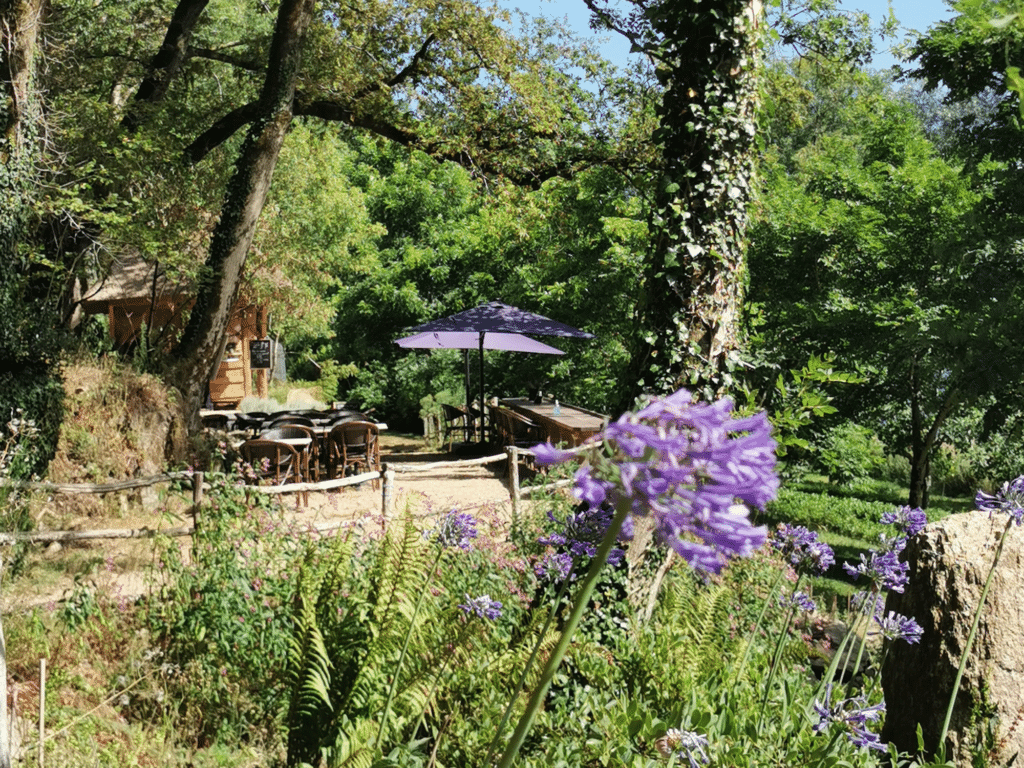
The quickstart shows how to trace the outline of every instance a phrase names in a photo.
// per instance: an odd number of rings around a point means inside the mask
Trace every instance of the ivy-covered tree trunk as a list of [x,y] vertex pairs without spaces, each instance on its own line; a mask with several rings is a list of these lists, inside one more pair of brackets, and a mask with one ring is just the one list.
[[198,414],[207,384],[220,357],[231,312],[236,300],[247,254],[265,201],[279,153],[292,118],[295,89],[303,45],[314,12],[315,0],[283,0],[280,6],[268,60],[266,76],[258,105],[259,116],[251,124],[235,164],[235,169],[226,191],[220,219],[213,233],[210,252],[194,306],[167,379],[181,391],[192,430],[198,428]]
[[43,300],[32,295],[29,250],[31,204],[38,184],[37,171],[42,131],[42,111],[35,83],[37,53],[43,32],[44,0],[0,0],[0,306],[4,311],[0,312],[0,441],[14,440],[19,450],[6,452],[8,464],[0,467],[0,473],[23,478],[43,471],[55,452],[62,415],[63,389],[59,373],[60,334],[52,320],[54,309]]
[[666,393],[684,386],[709,399],[730,384],[730,355],[738,346],[737,327],[744,275],[744,237],[752,176],[759,38],[762,9],[759,0],[665,0],[649,10],[651,27],[662,42],[656,54],[658,76],[664,90],[659,110],[660,127],[655,135],[663,156],[663,173],[656,195],[652,243],[646,264],[637,311],[637,347],[633,357],[630,399],[645,392]]

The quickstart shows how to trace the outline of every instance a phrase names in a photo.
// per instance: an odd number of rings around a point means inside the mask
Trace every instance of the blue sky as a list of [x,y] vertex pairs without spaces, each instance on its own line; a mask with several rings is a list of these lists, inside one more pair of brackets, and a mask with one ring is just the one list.
[[[502,0],[502,4],[510,8],[518,8],[530,16],[543,15],[556,18],[566,18],[573,28],[581,32],[588,31],[589,12],[582,0]],[[912,30],[925,31],[931,24],[952,17],[952,11],[943,0],[893,0],[892,7],[902,30]],[[862,10],[868,12],[876,24],[887,16],[889,4],[886,0],[842,0],[842,7],[851,10]],[[615,35],[603,47],[605,55],[614,61],[623,61],[628,53],[628,45]],[[875,68],[885,68],[894,64],[896,60],[891,54],[883,53],[876,56],[872,64]]]

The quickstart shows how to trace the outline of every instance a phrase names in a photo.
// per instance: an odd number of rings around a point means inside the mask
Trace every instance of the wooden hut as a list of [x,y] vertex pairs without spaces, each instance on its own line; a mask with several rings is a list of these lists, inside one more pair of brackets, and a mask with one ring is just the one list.
[[[107,315],[111,338],[117,351],[128,354],[138,348],[144,328],[165,330],[162,336],[170,342],[183,327],[185,315],[193,303],[192,286],[187,283],[170,281],[161,266],[152,264],[139,257],[126,257],[116,264],[107,278],[85,292],[81,300],[82,311],[89,314],[103,314]],[[209,383],[209,396],[215,408],[236,408],[244,397],[255,394],[260,397],[267,397],[270,342],[267,338],[267,313],[263,308],[240,302],[233,310],[226,333],[225,351],[215,376]]]

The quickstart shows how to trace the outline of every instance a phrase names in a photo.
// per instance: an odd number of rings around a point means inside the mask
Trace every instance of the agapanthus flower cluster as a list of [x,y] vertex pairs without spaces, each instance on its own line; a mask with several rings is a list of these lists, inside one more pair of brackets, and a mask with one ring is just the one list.
[[918,643],[923,635],[923,628],[913,619],[893,611],[890,611],[884,615],[875,615],[874,619],[879,626],[879,633],[888,641],[903,640],[910,644]]
[[1024,520],[1024,476],[1020,476],[1012,481],[1005,483],[996,493],[991,495],[979,490],[975,499],[977,510],[988,511],[991,515],[997,512],[1007,513],[1013,519],[1015,524],[1020,526]]
[[466,603],[458,606],[461,609],[468,615],[473,614],[480,618],[493,621],[499,618],[502,612],[502,603],[498,601],[491,599],[488,594],[481,595],[475,598],[471,598],[469,594],[465,594]]
[[461,513],[454,509],[443,517],[435,528],[428,531],[426,535],[433,539],[443,547],[448,548],[459,548],[468,551],[472,546],[471,542],[478,537],[475,518],[470,513]]
[[812,597],[802,591],[797,591],[788,596],[779,596],[780,607],[784,608],[794,608],[797,610],[805,612],[814,612],[816,609],[816,604]]
[[[569,514],[564,521],[559,521],[551,510],[547,514],[549,520],[559,526],[559,530],[538,539],[539,544],[556,547],[574,557],[592,557],[596,554],[598,545],[605,536],[613,518],[613,511],[605,505],[595,507],[585,506]],[[608,563],[614,565],[621,561],[626,551],[620,548],[612,548],[608,556]]]
[[834,553],[830,546],[818,539],[818,534],[802,526],[796,526],[780,523],[772,537],[772,545],[786,557],[797,572],[812,574],[825,573],[834,563]]
[[845,730],[846,737],[854,746],[884,751],[886,747],[876,734],[867,729],[867,723],[877,721],[885,711],[884,702],[871,706],[865,706],[865,699],[861,697],[847,698],[835,704],[831,703],[832,684],[826,688],[824,702],[820,703],[815,699],[813,707],[820,720],[813,726],[814,732],[821,733],[830,730],[834,725],[838,725]]
[[696,732],[672,728],[661,737],[656,740],[655,745],[661,755],[667,758],[674,756],[680,761],[684,760],[688,761],[690,768],[698,768],[708,763],[710,759],[706,751],[709,742],[706,737]]
[[899,551],[889,550],[882,551],[871,551],[867,557],[862,552],[859,557],[860,562],[854,566],[847,562],[842,566],[850,576],[856,578],[862,575],[866,576],[881,589],[902,593],[909,580],[909,565],[905,562],[899,560]]
[[539,580],[556,583],[560,583],[572,574],[574,578],[573,569],[573,556],[563,552],[547,552],[534,564],[534,572]]
[[919,508],[912,508],[908,506],[903,506],[892,511],[884,513],[880,519],[881,524],[893,525],[902,536],[910,538],[920,532],[927,524],[927,517],[925,512]]
[[[670,546],[696,569],[718,573],[729,557],[749,555],[765,542],[767,529],[751,525],[748,507],[761,508],[778,493],[774,445],[765,413],[746,418],[732,418],[732,403],[725,399],[711,404],[696,404],[689,392],[683,389],[666,398],[653,401],[636,413],[626,414],[609,425],[600,436],[606,451],[576,472],[576,497],[596,508],[606,503],[611,510],[626,505],[632,516],[653,516],[658,539]],[[575,455],[544,444],[534,449],[538,463],[553,464]],[[631,536],[631,518],[623,525],[623,537]]]

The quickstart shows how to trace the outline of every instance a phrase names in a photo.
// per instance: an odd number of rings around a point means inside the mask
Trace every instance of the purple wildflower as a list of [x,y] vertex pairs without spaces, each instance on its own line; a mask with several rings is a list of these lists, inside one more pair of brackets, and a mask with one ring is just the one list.
[[[594,456],[591,464],[582,466],[576,475],[576,496],[593,507],[606,503],[614,510],[626,505],[632,515],[651,515],[655,519],[657,535],[695,568],[718,573],[729,557],[749,555],[764,543],[768,530],[751,525],[748,507],[761,508],[777,494],[774,445],[765,413],[739,419],[731,418],[732,403],[724,400],[711,404],[697,404],[685,389],[650,403],[635,414],[625,414],[603,431],[602,439],[617,455],[612,459]],[[538,445],[543,460],[553,463],[565,459],[569,454]],[[633,523],[627,518],[622,535],[628,536]]]
[[862,591],[854,594],[851,598],[850,603],[851,609],[863,615],[875,615],[880,613],[884,607],[885,597],[877,592]]
[[818,534],[802,526],[793,526],[781,523],[772,537],[772,545],[786,556],[797,571],[807,573],[823,573],[834,564],[834,553],[830,546],[819,540]]
[[[538,540],[542,544],[566,550],[572,557],[593,557],[597,551],[597,546],[604,537],[611,523],[613,516],[612,510],[605,506],[586,506],[568,515],[564,521],[558,520],[551,511],[547,512],[549,520],[557,525],[562,526],[560,530]],[[621,548],[613,548],[609,553],[607,563],[615,565],[622,561],[625,553]]]
[[467,593],[465,596],[467,603],[458,605],[467,615],[474,614],[480,618],[490,620],[496,620],[501,616],[502,610],[502,603],[492,599],[486,594],[472,599]]
[[909,538],[920,532],[927,524],[927,517],[925,512],[919,508],[912,508],[908,506],[904,506],[883,514],[880,519],[881,524],[893,524],[902,535]]
[[468,513],[461,513],[454,509],[441,519],[437,527],[428,532],[427,536],[432,536],[443,548],[459,548],[468,551],[471,547],[471,541],[478,536],[475,519]]
[[1013,518],[1016,525],[1020,526],[1024,520],[1024,476],[1020,476],[1012,481],[1006,483],[993,495],[978,491],[975,500],[976,507],[980,510],[990,512],[990,517],[997,512],[1004,512]]
[[918,643],[923,635],[923,629],[913,618],[907,617],[890,610],[885,616],[878,615],[874,617],[880,628],[880,632],[885,639],[892,641],[901,639],[910,644]]
[[816,604],[812,597],[801,591],[798,591],[787,597],[780,595],[779,599],[780,607],[785,608],[792,607],[805,612],[812,612],[816,610]]
[[881,589],[902,593],[909,580],[908,571],[910,566],[905,562],[901,562],[898,557],[898,552],[890,550],[881,552],[871,551],[869,559],[861,552],[860,557],[860,562],[857,566],[844,562],[843,567],[849,575],[855,578],[861,575],[865,575]]
[[709,742],[706,737],[696,732],[672,728],[656,741],[656,747],[662,756],[668,758],[674,755],[679,760],[688,760],[690,768],[696,768],[708,764],[710,759],[706,751]]
[[864,706],[865,702],[863,697],[850,698],[831,705],[832,684],[826,688],[824,704],[815,700],[813,706],[820,719],[812,728],[815,733],[821,733],[830,729],[833,724],[838,724],[846,730],[846,737],[854,746],[884,751],[886,748],[877,735],[866,728],[867,723],[878,720],[885,709],[884,702],[868,707]]
[[564,581],[572,573],[573,563],[573,557],[567,553],[548,552],[534,565],[534,572],[539,580],[557,583]]

